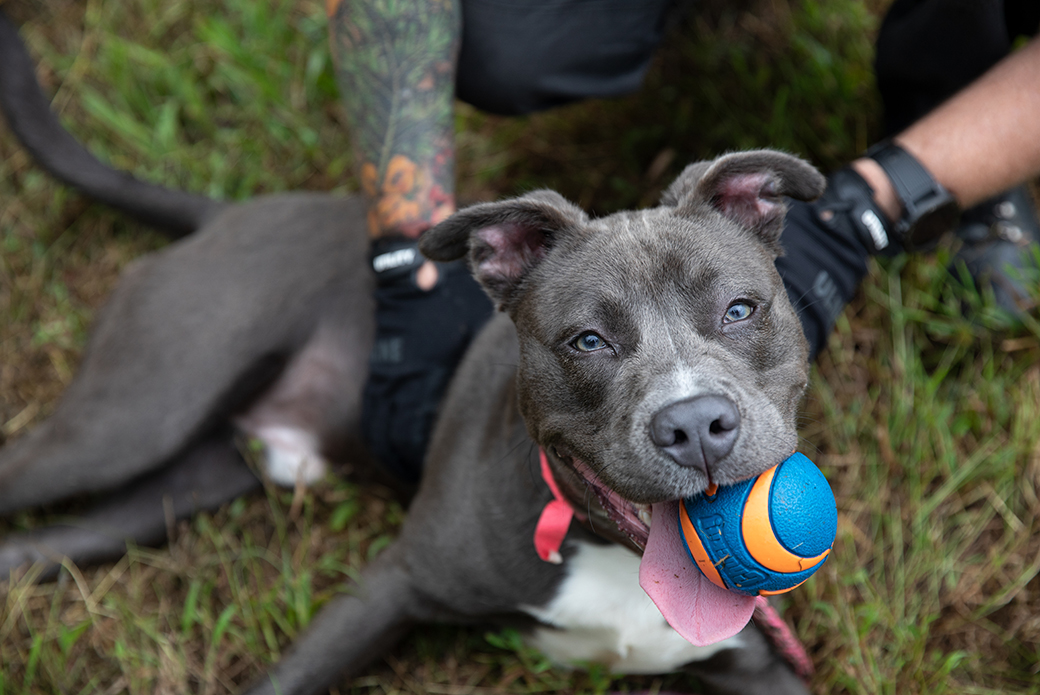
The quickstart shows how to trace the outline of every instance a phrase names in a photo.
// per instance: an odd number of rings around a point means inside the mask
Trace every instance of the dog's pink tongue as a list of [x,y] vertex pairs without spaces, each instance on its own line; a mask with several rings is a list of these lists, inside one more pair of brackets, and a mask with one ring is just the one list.
[[701,646],[713,644],[736,634],[750,621],[754,608],[754,598],[725,590],[710,582],[692,562],[683,544],[678,525],[678,502],[653,504],[651,528],[640,566],[640,585],[654,602],[668,623],[683,637],[694,645]]

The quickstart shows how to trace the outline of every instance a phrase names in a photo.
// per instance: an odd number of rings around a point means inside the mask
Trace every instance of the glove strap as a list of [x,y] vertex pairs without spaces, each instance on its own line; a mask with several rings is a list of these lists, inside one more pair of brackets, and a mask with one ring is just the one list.
[[884,141],[869,149],[866,155],[879,165],[888,177],[903,207],[903,215],[894,225],[894,232],[897,239],[905,248],[911,249],[929,245],[956,226],[959,216],[959,210],[953,197],[927,170],[919,161],[903,148],[891,141]]

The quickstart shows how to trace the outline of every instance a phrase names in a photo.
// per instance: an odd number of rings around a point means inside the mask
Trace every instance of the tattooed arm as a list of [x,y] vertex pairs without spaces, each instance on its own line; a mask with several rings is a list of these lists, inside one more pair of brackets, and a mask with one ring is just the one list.
[[461,26],[460,12],[456,0],[328,0],[332,48],[339,83],[353,134],[356,164],[369,205],[368,226],[372,238],[391,235],[416,236],[454,212],[454,130],[453,114],[454,80]]

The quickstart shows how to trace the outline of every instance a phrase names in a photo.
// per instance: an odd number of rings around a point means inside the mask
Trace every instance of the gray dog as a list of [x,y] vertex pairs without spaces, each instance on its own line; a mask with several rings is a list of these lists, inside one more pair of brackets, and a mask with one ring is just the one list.
[[[813,167],[784,153],[756,150],[689,166],[671,187],[658,208],[594,219],[549,190],[465,209],[424,235],[421,250],[438,262],[464,257],[500,311],[472,345],[449,388],[427,456],[424,476],[398,539],[364,570],[359,583],[324,607],[300,641],[253,691],[267,693],[315,693],[358,671],[417,623],[511,621],[542,651],[559,663],[602,662],[619,673],[695,672],[713,693],[807,693],[806,686],[749,620],[757,602],[714,587],[689,561],[676,531],[677,499],[761,473],[786,458],[796,446],[795,415],[808,378],[807,346],[776,269],[785,196],[811,200],[825,183]],[[0,569],[66,555],[81,563],[119,552],[126,536],[145,542],[162,539],[164,495],[182,512],[218,503],[256,484],[231,448],[228,431],[233,424],[264,439],[275,475],[291,480],[321,474],[321,461],[357,452],[359,401],[374,330],[360,201],[307,195],[274,197],[216,209],[188,196],[198,233],[132,266],[97,321],[80,372],[51,419],[0,452],[0,514],[85,492],[116,491],[80,524],[9,538],[0,548]],[[56,125],[18,84],[10,26],[0,19],[0,93],[13,128],[36,153],[57,140]],[[561,533],[542,533],[548,507],[574,522]],[[156,222],[178,215],[173,201],[154,188]],[[50,169],[89,191],[81,170],[58,161]],[[113,184],[104,199],[125,209],[120,186]],[[80,168],[102,164],[76,159]]]

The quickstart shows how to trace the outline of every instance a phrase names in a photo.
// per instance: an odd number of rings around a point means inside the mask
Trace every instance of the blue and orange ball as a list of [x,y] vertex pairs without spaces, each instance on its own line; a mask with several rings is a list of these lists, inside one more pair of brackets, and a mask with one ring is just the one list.
[[820,568],[830,551],[836,535],[837,517],[835,500],[829,485],[820,470],[804,455],[797,453],[759,476],[685,499],[679,505],[679,525],[688,553],[707,578],[722,588],[747,595],[769,595],[783,593],[799,585]]

